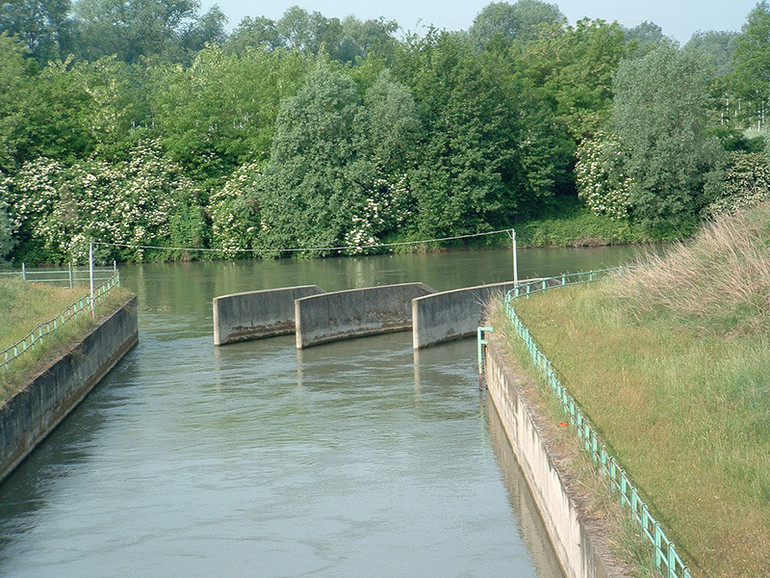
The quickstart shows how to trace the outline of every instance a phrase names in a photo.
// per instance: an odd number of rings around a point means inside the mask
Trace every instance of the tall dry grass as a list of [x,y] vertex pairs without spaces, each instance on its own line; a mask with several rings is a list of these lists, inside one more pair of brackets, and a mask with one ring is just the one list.
[[553,290],[515,302],[516,310],[575,397],[617,455],[697,575],[737,578],[770,575],[770,209],[762,206],[734,216],[724,216],[705,225],[697,237],[659,257],[652,257],[646,267],[615,281]]
[[640,319],[655,316],[673,317],[676,321],[705,330],[715,330],[729,334],[765,332],[770,328],[770,206],[762,205],[735,215],[722,215],[707,223],[691,241],[679,244],[663,255],[649,258],[645,266],[629,274],[619,285],[619,295],[626,300],[633,313]]

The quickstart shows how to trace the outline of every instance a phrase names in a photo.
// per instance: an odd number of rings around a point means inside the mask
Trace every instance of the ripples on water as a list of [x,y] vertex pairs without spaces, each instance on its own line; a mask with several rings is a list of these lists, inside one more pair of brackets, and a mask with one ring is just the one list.
[[[217,264],[150,266],[124,271],[124,283],[140,295],[140,343],[0,489],[0,576],[203,576],[214,575],[273,576],[554,576],[560,574],[498,423],[488,424],[485,398],[477,390],[475,342],[467,340],[413,353],[409,332],[366,338],[296,351],[293,336],[214,348],[211,330],[211,297],[229,292],[314,282],[325,273],[320,264],[271,265],[261,278],[253,265],[233,271]],[[336,260],[320,285],[329,289],[381,282],[369,261]],[[380,257],[383,278],[390,282],[421,280],[445,290],[423,255],[418,257],[423,278],[399,279],[411,269]],[[503,253],[484,270],[465,272],[473,278],[496,282],[495,271],[504,269],[511,255]],[[438,271],[446,271],[446,256],[435,255]],[[300,274],[310,266],[312,279]]]

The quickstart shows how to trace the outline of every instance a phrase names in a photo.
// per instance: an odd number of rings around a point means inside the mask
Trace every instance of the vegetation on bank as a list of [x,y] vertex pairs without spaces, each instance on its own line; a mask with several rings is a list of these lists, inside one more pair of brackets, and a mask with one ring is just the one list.
[[[631,29],[600,20],[584,19],[570,26],[557,5],[535,0],[490,3],[465,30],[404,32],[392,21],[330,18],[292,6],[279,20],[247,17],[228,35],[218,8],[201,15],[196,0],[127,0],[117,15],[110,0],[68,0],[44,5],[24,0],[0,5],[0,257],[30,264],[83,259],[91,239],[98,242],[98,259],[130,261],[250,256],[278,256],[283,248],[346,246],[351,254],[377,252],[366,244],[454,236],[517,227],[530,245],[557,245],[687,237],[701,217],[768,193],[768,160],[765,143],[770,6],[761,1],[751,12],[741,33],[704,32],[681,47],[649,21]],[[205,247],[214,253],[140,247]],[[581,217],[573,222],[576,201],[582,204]]]
[[669,534],[697,574],[712,576],[758,576],[770,573],[770,411],[768,376],[770,369],[770,208],[763,206],[707,224],[692,241],[651,260],[650,265],[616,281],[549,291],[514,303],[517,310],[567,386],[643,493]]
[[[28,282],[17,279],[1,279],[0,284],[0,351],[15,344],[40,324],[51,320],[88,293],[88,287],[63,288],[45,284]],[[0,370],[0,405],[42,367],[85,335],[91,328],[125,302],[130,292],[118,287],[111,290],[96,305],[96,315],[93,320],[87,312],[72,319],[42,340],[7,367]]]
[[528,221],[516,227],[517,239],[521,247],[582,247],[642,243],[653,240],[642,227],[627,221],[618,221],[606,215],[598,215],[576,199],[563,201],[553,210],[545,210],[543,216]]
[[494,328],[494,336],[501,337],[503,344],[509,345],[511,355],[506,355],[505,362],[518,378],[517,387],[537,420],[540,434],[548,442],[550,454],[559,462],[560,471],[570,475],[565,483],[568,492],[576,501],[576,505],[586,520],[590,520],[592,531],[597,538],[609,545],[608,552],[613,559],[605,561],[615,567],[618,575],[640,577],[657,576],[654,562],[653,551],[648,541],[644,540],[615,495],[608,491],[608,482],[597,470],[574,431],[565,427],[565,416],[563,407],[546,384],[537,380],[542,373],[534,364],[526,346],[522,342],[513,324],[506,314],[503,299],[497,299],[487,304],[487,319]]

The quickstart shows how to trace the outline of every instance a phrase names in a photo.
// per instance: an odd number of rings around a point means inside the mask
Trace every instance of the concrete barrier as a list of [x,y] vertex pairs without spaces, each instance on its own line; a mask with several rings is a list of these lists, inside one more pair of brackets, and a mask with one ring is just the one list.
[[295,315],[294,300],[323,293],[323,289],[314,285],[294,287],[248,292],[216,297],[213,301],[214,336],[215,345],[220,345],[272,336],[290,334],[295,331]]
[[420,349],[447,341],[473,335],[480,324],[483,316],[483,305],[493,294],[506,292],[515,286],[512,281],[460,289],[432,294],[414,299],[412,303],[413,335],[413,349]]
[[401,284],[327,293],[299,299],[295,302],[296,342],[299,349],[323,343],[355,337],[391,332],[409,330],[412,326],[412,299],[434,293],[433,289],[422,283]]
[[23,389],[10,398],[0,408],[0,481],[4,479],[68,414],[137,342],[138,336],[136,301],[134,296],[122,307],[89,332],[81,342],[38,375]]
[[608,542],[593,526],[584,506],[577,498],[581,490],[576,488],[576,482],[570,487],[570,476],[564,469],[553,447],[542,433],[542,418],[528,402],[518,384],[518,379],[511,371],[504,354],[501,338],[493,333],[487,335],[488,341],[484,355],[486,382],[489,396],[493,402],[544,522],[550,539],[567,577],[601,578],[624,575],[621,567],[612,556]]

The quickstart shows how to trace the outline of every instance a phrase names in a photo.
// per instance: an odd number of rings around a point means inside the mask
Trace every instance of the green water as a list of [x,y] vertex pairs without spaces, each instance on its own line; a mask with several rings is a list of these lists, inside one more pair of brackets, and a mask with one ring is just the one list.
[[[314,283],[328,290],[421,280],[438,290],[512,279],[510,251],[487,251],[300,261],[165,264],[122,267],[122,284],[139,293],[140,342],[91,395],[0,488],[0,576],[560,576],[559,569],[503,435],[477,384],[475,342],[467,340],[413,353],[410,332],[329,344],[297,352],[292,336],[214,348],[210,302],[214,296],[235,292]],[[519,256],[520,278],[612,266],[628,260],[634,251],[622,247],[586,250],[522,251]]]

